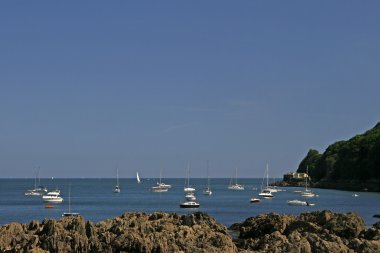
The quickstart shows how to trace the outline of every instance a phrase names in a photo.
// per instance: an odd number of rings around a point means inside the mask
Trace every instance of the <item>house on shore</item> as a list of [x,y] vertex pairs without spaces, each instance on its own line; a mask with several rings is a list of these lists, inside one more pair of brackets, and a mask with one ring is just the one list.
[[288,182],[300,181],[304,181],[306,178],[310,179],[307,173],[300,173],[294,172],[290,172],[286,174],[284,174],[283,179],[283,181]]

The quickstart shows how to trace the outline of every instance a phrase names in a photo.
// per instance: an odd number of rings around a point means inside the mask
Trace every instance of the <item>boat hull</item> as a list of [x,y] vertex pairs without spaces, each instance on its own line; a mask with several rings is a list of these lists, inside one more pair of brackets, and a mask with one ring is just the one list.
[[58,198],[54,199],[43,199],[44,202],[53,203],[62,203],[63,201],[63,199],[61,198]]
[[199,208],[200,206],[200,204],[198,203],[194,204],[182,203],[180,205],[181,208]]
[[260,201],[261,200],[257,198],[253,198],[249,201],[252,203],[259,203]]

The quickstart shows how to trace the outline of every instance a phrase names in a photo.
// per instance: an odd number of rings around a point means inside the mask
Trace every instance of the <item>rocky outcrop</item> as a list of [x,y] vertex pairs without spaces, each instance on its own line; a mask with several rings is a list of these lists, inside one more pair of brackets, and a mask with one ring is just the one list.
[[241,252],[301,252],[305,253],[324,252],[380,252],[380,222],[376,223],[372,228],[366,229],[364,222],[359,216],[353,213],[334,213],[330,211],[319,211],[310,213],[304,213],[298,216],[271,214],[265,214],[250,218],[239,224],[234,224],[233,229],[239,229],[239,237],[234,241]]
[[318,211],[310,213],[304,213],[298,216],[276,214],[272,213],[259,215],[233,225],[228,234],[226,227],[217,223],[215,219],[204,213],[198,212],[186,215],[158,212],[150,214],[142,213],[125,213],[121,216],[106,220],[95,224],[80,217],[69,217],[58,220],[33,221],[28,224],[13,223],[0,227],[0,252],[29,252],[33,253],[62,252],[150,252],[158,253],[163,252],[221,252],[225,253],[240,252],[298,252],[302,253],[331,252],[360,252],[365,253],[380,252],[380,222],[367,229],[362,219],[354,213],[334,213],[330,211]]
[[237,248],[228,234],[225,226],[216,223],[215,219],[204,213],[199,212],[187,215],[178,215],[174,213],[167,213],[157,212],[152,214],[138,213],[125,213],[121,216],[94,224],[79,217],[68,217],[61,220],[45,220],[41,222],[33,221],[28,225],[14,223],[0,227],[0,252],[100,252],[223,252],[237,252]]

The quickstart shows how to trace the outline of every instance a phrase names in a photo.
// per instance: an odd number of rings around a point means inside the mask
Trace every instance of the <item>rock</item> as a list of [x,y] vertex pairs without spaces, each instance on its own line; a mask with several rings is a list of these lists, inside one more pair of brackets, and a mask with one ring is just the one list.
[[234,224],[233,229],[240,228],[239,238],[235,242],[241,252],[344,252],[380,252],[379,249],[380,222],[375,224],[373,228],[366,229],[363,221],[357,214],[351,213],[334,213],[330,211],[318,211],[310,213],[303,213],[297,217],[287,215],[269,214],[265,214],[250,218],[239,224]]
[[285,229],[290,222],[294,220],[294,217],[285,215],[280,215],[273,213],[268,214],[260,215],[254,218],[250,218],[243,222],[240,226],[240,233],[239,238],[254,238],[258,237],[278,231],[281,233],[283,233]]
[[204,213],[200,212],[184,215],[180,215],[173,213],[156,212],[151,214],[141,213],[125,213],[121,216],[99,222],[95,224],[85,220],[81,217],[68,217],[58,220],[33,221],[26,225],[13,223],[0,227],[0,252],[32,252],[36,253],[57,252],[103,252],[107,253],[120,252],[202,252],[206,253],[221,252],[231,253],[240,252],[272,252],[276,253],[285,252],[309,253],[320,252],[380,252],[380,221],[371,228],[366,229],[362,220],[359,216],[353,213],[334,213],[330,211],[317,211],[296,216],[275,214],[273,213],[260,215],[247,219],[243,222],[234,224],[230,229],[239,235],[232,237],[228,234],[225,226],[217,223],[215,219]]
[[125,213],[121,216],[94,224],[88,221],[86,223],[82,217],[67,217],[60,220],[45,220],[41,222],[33,221],[27,225],[14,223],[0,227],[0,252],[64,252],[150,252],[223,252],[232,253],[237,252],[237,248],[227,233],[227,229],[205,213],[196,213],[185,215],[179,215],[172,213],[157,212],[152,214],[138,213]]

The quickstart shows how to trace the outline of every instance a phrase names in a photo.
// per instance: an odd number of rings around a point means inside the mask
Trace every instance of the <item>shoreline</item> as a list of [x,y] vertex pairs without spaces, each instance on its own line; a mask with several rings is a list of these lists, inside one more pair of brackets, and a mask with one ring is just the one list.
[[[338,190],[347,191],[364,192],[369,192],[380,193],[380,180],[370,180],[366,181],[354,180],[338,180],[334,181],[322,180],[315,183],[308,183],[308,187],[313,188],[325,189]],[[285,187],[305,187],[305,183],[301,181],[278,181],[271,184],[272,186]]]

